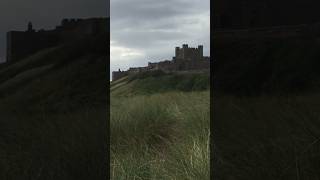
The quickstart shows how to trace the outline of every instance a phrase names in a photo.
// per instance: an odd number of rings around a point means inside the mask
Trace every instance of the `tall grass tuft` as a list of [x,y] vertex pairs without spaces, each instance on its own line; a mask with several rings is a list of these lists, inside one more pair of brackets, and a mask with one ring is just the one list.
[[125,97],[111,96],[111,170],[112,179],[197,179],[209,179],[209,91],[204,92],[192,92],[188,93],[172,92],[150,95],[144,95],[129,97]]

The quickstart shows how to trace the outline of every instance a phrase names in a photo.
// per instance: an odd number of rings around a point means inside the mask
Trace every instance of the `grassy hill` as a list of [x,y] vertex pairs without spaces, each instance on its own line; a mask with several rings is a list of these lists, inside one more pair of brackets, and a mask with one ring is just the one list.
[[108,81],[106,70],[107,59],[105,49],[108,36],[90,37],[66,44],[41,51],[29,57],[13,63],[1,64],[0,69],[0,142],[0,179],[101,179],[106,176],[105,154],[107,150],[106,143],[106,92]]
[[210,119],[209,102],[209,74],[203,73],[164,73],[160,71],[155,71],[128,76],[111,83],[111,140],[110,144],[111,148],[111,173],[112,179],[198,179],[204,180],[209,179],[210,170],[209,167],[209,138],[210,134],[209,125]]
[[197,91],[201,91],[206,90],[210,88],[210,77],[209,72],[179,72],[165,73],[159,70],[160,71],[153,71],[130,75],[122,78],[116,81],[111,83],[111,94],[120,96],[141,95],[158,93],[162,93],[172,91],[181,91],[186,92]]
[[[105,87],[98,83],[105,81],[105,67],[101,67],[106,64],[106,53],[104,52],[103,45],[106,45],[101,40],[89,38],[70,43],[62,46],[44,50],[30,57],[6,66],[0,67],[0,92],[2,100],[7,100],[15,103],[14,100],[19,94],[29,95],[27,96],[23,96],[16,100],[20,102],[24,101],[28,101],[28,103],[38,104],[41,100],[51,104],[49,108],[53,108],[54,104],[63,101],[63,103],[72,102],[78,105],[81,105],[69,99],[73,96],[86,96],[88,97],[74,97],[75,100],[83,101],[86,98],[88,102],[99,102],[98,99],[93,99],[105,94]],[[51,99],[60,98],[60,100],[51,101]],[[104,103],[103,97],[100,103]],[[82,104],[87,106],[89,104]],[[59,110],[58,108],[53,110]]]
[[213,121],[214,125],[213,136],[213,158],[214,174],[216,179],[259,179],[263,180],[276,179],[317,179],[319,175],[319,137],[320,133],[319,124],[320,100],[319,95],[320,79],[319,68],[320,46],[319,39],[315,37],[298,37],[286,39],[245,39],[220,42],[215,41],[215,85]]

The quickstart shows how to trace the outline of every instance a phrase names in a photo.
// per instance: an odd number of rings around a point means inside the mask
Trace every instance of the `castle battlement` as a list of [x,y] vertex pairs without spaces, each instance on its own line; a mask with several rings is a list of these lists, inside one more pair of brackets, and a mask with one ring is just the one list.
[[130,68],[126,71],[120,71],[122,70],[112,72],[112,79],[113,81],[121,78],[130,74],[133,74],[147,71],[160,70],[167,72],[179,71],[202,70],[206,70],[210,69],[210,57],[207,57],[203,56],[203,46],[199,44],[198,48],[192,48],[188,47],[188,44],[184,44],[183,43],[182,48],[178,47],[175,48],[175,56],[171,59],[173,60],[167,60],[151,63],[153,62],[148,62],[148,66],[144,67],[132,67]]
[[188,44],[184,44],[183,43],[182,48],[178,47],[175,48],[175,55],[174,59],[177,60],[201,60],[203,57],[203,46],[201,45],[198,46],[198,48],[192,48],[188,47]]

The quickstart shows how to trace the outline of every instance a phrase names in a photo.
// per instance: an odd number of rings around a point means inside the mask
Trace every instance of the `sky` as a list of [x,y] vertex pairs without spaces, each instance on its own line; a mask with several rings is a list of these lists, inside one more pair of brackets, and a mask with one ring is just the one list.
[[163,60],[171,60],[174,55],[175,47],[184,44],[189,44],[189,46],[196,47],[199,45],[204,45],[204,55],[209,56],[210,46],[210,0],[125,0],[110,0],[110,20],[111,30],[110,55],[111,53],[110,66],[112,72],[119,69],[126,70],[131,67],[147,66],[147,62],[155,62]]
[[31,21],[35,29],[52,29],[60,23],[63,18],[79,18],[100,17],[104,17],[109,16],[109,0],[1,0],[0,3],[0,62],[5,60],[6,52],[6,32],[13,30],[26,30],[28,21]]

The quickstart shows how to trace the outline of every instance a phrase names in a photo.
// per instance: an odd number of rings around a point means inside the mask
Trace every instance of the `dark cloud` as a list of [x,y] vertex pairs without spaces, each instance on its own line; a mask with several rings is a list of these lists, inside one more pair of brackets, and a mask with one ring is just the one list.
[[99,17],[106,17],[109,13],[109,0],[26,0],[0,0],[0,23],[1,21],[0,30],[0,59],[4,59],[5,57],[6,32],[10,30],[25,30],[27,25],[28,21],[32,21],[35,28],[39,29],[40,28],[53,28],[60,23],[63,18],[76,18]]
[[172,17],[177,15],[197,13],[198,12],[205,8],[209,1],[205,0],[194,1],[188,0],[163,0],[159,1],[141,0],[111,0],[111,15],[115,20],[122,19],[127,19],[129,14],[132,19],[139,21],[142,19],[145,22],[149,20],[158,20],[163,18]]
[[160,1],[140,0],[111,0],[111,42],[111,70],[115,70],[119,67],[123,69],[133,66],[137,66],[146,65],[148,61],[156,61],[166,59],[170,59],[174,54],[174,47],[187,43],[191,46],[197,46],[199,43],[204,45],[204,54],[209,55],[210,41],[210,0],[164,0]]

